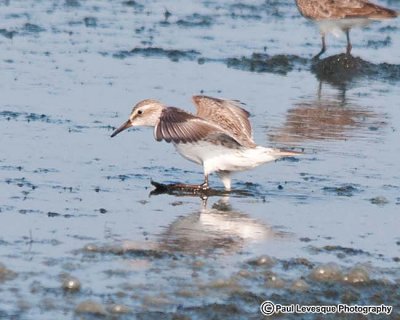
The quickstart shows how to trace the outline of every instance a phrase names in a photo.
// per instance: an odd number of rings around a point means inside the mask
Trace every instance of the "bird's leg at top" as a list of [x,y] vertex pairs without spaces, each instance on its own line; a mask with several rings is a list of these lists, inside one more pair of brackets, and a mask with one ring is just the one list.
[[350,41],[349,30],[350,29],[346,29],[346,34],[347,44],[346,51],[346,55],[351,55],[352,46]]
[[321,36],[322,42],[322,46],[321,50],[318,54],[313,57],[313,61],[314,60],[320,59],[319,58],[322,54],[326,52],[326,44],[325,40],[325,36],[324,32]]
[[224,185],[225,191],[231,191],[231,173],[228,171],[218,171],[217,173]]

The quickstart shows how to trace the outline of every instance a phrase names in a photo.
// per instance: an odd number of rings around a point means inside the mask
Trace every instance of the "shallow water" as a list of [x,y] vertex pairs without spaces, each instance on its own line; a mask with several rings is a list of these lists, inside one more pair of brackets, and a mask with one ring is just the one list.
[[[399,137],[400,124],[399,100],[399,19],[371,25],[365,30],[352,30],[353,53],[369,71],[350,79],[320,77],[310,57],[319,51],[320,36],[312,24],[301,17],[292,1],[259,1],[252,5],[230,1],[205,1],[189,5],[183,1],[6,1],[0,2],[1,125],[0,184],[0,319],[140,318],[261,318],[258,307],[267,298],[277,303],[334,304],[339,303],[395,305],[392,317],[399,316],[399,208],[400,202]],[[227,197],[213,196],[205,204],[199,197],[163,195],[151,195],[150,181],[195,183],[202,180],[201,168],[180,157],[169,144],[154,142],[151,129],[130,130],[111,140],[111,131],[126,120],[132,104],[149,96],[192,111],[190,96],[198,93],[243,100],[251,113],[255,139],[260,145],[304,149],[304,156],[272,163],[234,177],[233,188],[242,190]],[[328,37],[328,55],[342,53],[345,40]],[[79,280],[80,288],[70,290],[66,284],[71,277]],[[217,177],[211,177],[211,185],[216,188],[222,187]],[[321,267],[328,275],[325,279],[318,275]],[[386,5],[397,6],[396,1],[386,1]]]

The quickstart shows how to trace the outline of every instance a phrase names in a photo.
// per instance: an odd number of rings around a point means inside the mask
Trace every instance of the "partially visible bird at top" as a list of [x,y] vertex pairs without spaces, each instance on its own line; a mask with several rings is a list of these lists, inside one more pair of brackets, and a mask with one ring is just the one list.
[[249,121],[249,112],[244,109],[239,101],[221,99],[199,95],[192,98],[197,110],[196,116],[175,107],[169,107],[156,100],[148,99],[141,101],[134,106],[128,120],[112,133],[111,138],[129,127],[138,126],[145,126],[154,127],[154,136],[157,141],[163,140],[174,145],[177,151],[185,158],[203,166],[204,172],[204,183],[197,185],[178,184],[180,186],[197,190],[205,190],[209,189],[208,178],[209,174],[216,172],[222,181],[226,190],[231,190],[231,176],[233,172],[251,169],[264,163],[284,157],[297,156],[300,152],[288,151],[272,148],[268,148],[256,145],[253,139],[251,125]]
[[346,54],[350,55],[352,48],[349,32],[352,27],[363,27],[374,21],[383,20],[398,17],[398,12],[370,2],[366,0],[295,0],[300,13],[305,17],[317,23],[319,27],[322,38],[322,47],[320,52],[313,59],[318,59],[326,50],[326,46],[325,37],[328,32],[332,33],[336,36],[339,36],[341,32],[345,32],[347,40]]

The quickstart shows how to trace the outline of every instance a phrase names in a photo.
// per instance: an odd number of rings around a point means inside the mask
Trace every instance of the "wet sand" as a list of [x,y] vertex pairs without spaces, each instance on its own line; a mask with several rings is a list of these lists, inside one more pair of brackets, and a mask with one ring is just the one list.
[[[266,299],[281,304],[386,304],[395,307],[389,318],[400,318],[399,226],[400,184],[399,162],[400,94],[399,19],[370,25],[366,30],[352,30],[353,58],[343,57],[345,38],[328,37],[328,52],[320,62],[310,58],[319,51],[320,37],[314,26],[299,15],[293,1],[243,3],[204,1],[190,5],[182,1],[87,1],[69,0],[44,2],[0,1],[1,88],[0,219],[0,319],[212,319],[260,319],[259,305]],[[218,177],[211,177],[211,185],[218,191],[205,202],[199,196],[152,193],[151,181],[197,183],[202,180],[202,169],[179,156],[170,144],[154,142],[151,129],[130,130],[111,140],[112,130],[127,119],[132,105],[149,96],[194,112],[190,96],[197,93],[242,100],[250,111],[256,142],[261,145],[304,150],[304,156],[278,161],[233,177],[234,194],[224,195]],[[327,318],[360,319],[360,315],[327,315]],[[396,1],[380,1],[396,8]]]

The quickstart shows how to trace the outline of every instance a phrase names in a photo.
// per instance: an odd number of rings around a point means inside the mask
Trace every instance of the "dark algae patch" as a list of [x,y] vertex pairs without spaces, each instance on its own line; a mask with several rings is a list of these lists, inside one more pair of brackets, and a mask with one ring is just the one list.
[[356,249],[352,248],[339,246],[335,245],[327,245],[322,248],[322,250],[327,252],[342,253],[346,255],[346,256],[351,255],[369,255],[371,254],[360,249]]
[[[224,61],[228,67],[246,71],[261,73],[273,73],[285,75],[293,71],[309,70],[316,75],[319,80],[334,84],[342,84],[357,79],[364,78],[389,81],[400,81],[400,65],[385,63],[376,64],[362,59],[362,58],[344,54],[334,55],[320,60],[308,59],[296,55],[284,54],[271,55],[264,53],[253,53],[250,57],[244,56],[237,58],[228,58]],[[210,58],[204,58],[204,61],[214,61]]]
[[24,31],[31,33],[39,33],[44,31],[46,30],[38,25],[30,23],[26,23],[23,28]]
[[45,114],[32,113],[24,112],[18,112],[14,111],[4,110],[5,111],[0,111],[0,120],[3,119],[8,121],[13,120],[23,120],[29,122],[35,122],[35,121],[51,123],[58,124],[67,123],[71,122],[68,120],[54,119],[50,116]]
[[352,81],[354,79],[363,77],[375,79],[379,80],[380,79],[392,81],[400,81],[400,65],[396,65],[385,63],[376,64],[363,60],[362,58],[344,54],[341,54],[328,57],[322,60],[317,60],[312,63],[311,71],[320,79],[334,84]]
[[165,251],[153,249],[146,249],[135,247],[128,247],[121,245],[115,244],[117,245],[105,245],[87,244],[83,249],[83,253],[92,253],[110,255],[115,255],[133,258],[143,258],[154,259],[171,258],[176,259],[175,254]]
[[270,56],[270,55],[262,53],[253,53],[251,57],[229,58],[225,61],[228,67],[242,70],[246,71],[259,72],[267,72],[281,74],[285,75],[291,71],[298,69],[303,69],[307,63],[307,59],[302,58],[298,56],[292,55],[287,55],[283,54]]
[[360,191],[361,190],[357,187],[349,184],[347,184],[337,187],[324,187],[323,190],[324,191],[328,193],[333,193],[337,195],[338,196],[352,197],[355,193],[359,193]]
[[0,29],[0,35],[1,35],[8,39],[12,39],[17,33],[16,31],[12,31],[5,29]]
[[208,15],[202,15],[198,13],[195,13],[182,19],[177,20],[176,23],[179,26],[184,28],[203,27],[209,27],[212,25],[213,21],[212,17]]
[[145,48],[135,48],[129,51],[121,51],[118,53],[116,53],[112,56],[116,58],[122,59],[133,56],[138,56],[136,55],[147,57],[166,57],[172,61],[177,62],[180,60],[194,60],[201,54],[195,50],[187,50],[167,49],[156,47],[147,47]]

